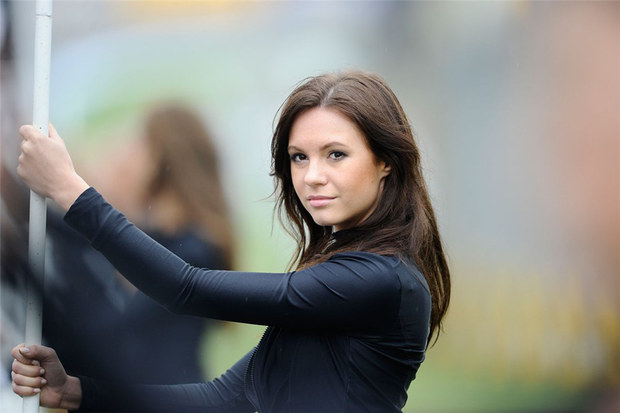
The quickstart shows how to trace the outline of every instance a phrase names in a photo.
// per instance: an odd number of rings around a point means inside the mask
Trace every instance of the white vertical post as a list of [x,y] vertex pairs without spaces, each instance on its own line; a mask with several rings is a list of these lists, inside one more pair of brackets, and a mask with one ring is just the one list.
[[[32,276],[28,281],[25,338],[25,345],[41,344],[42,332],[42,295],[44,276],[46,224],[46,198],[31,191],[30,198],[28,258]],[[51,61],[52,9],[52,0],[37,0],[35,18],[34,73],[33,116],[33,125],[39,129],[46,137],[49,133],[50,67]],[[23,398],[23,413],[34,413],[39,411],[39,394]]]

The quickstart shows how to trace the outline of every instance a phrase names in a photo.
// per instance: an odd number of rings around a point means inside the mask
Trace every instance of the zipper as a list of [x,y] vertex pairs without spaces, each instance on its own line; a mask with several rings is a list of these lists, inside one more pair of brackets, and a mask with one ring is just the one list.
[[[256,401],[258,405],[257,407],[257,411],[260,412],[263,405],[260,392],[256,387],[254,376],[254,363],[256,355],[263,344],[268,333],[274,327],[268,326],[263,332],[261,338],[259,342],[255,348],[246,371],[246,380],[244,380],[246,384],[246,395],[250,394],[255,396],[257,400]],[[247,378],[249,374],[249,385]]]

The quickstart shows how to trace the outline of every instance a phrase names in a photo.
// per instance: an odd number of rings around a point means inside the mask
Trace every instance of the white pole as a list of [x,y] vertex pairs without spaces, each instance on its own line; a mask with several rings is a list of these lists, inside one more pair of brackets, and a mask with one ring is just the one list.
[[[46,198],[30,191],[29,235],[28,254],[32,278],[28,280],[25,337],[25,345],[41,344],[42,332],[42,294],[44,275],[46,224]],[[36,0],[34,60],[33,125],[39,129],[46,137],[49,133],[49,104],[52,20],[52,0]],[[23,398],[23,413],[34,413],[39,411],[39,394]]]

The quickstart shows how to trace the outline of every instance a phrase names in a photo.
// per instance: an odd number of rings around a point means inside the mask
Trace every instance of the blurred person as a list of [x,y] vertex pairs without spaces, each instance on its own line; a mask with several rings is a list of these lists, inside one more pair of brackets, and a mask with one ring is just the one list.
[[[211,331],[216,323],[194,316],[173,314],[123,280],[108,261],[56,215],[50,215],[48,233],[52,263],[48,271],[44,318],[44,336],[47,343],[55,348],[68,371],[74,374],[108,378],[121,376],[130,381],[157,384],[186,383],[200,381],[206,377],[201,358],[201,345],[205,334]],[[213,142],[197,113],[180,104],[165,104],[152,109],[145,120],[143,137],[122,149],[115,149],[111,157],[103,157],[98,165],[107,172],[94,179],[110,199],[123,200],[123,209],[154,239],[193,266],[226,269],[232,269],[233,249],[231,222],[218,171],[218,159]]]
[[[156,104],[148,113],[144,122],[143,137],[112,151],[110,155],[94,166],[90,178],[101,187],[102,194],[121,206],[124,213],[133,220],[148,228],[158,228],[155,232],[174,233],[180,229],[196,231],[206,237],[217,249],[219,259],[226,268],[232,268],[234,247],[232,225],[219,171],[219,159],[214,142],[197,112],[181,103]],[[101,174],[100,169],[107,166],[109,173]]]
[[[8,349],[13,347],[15,342],[23,340],[24,334],[26,299],[26,280],[32,280],[27,263],[27,237],[26,230],[28,196],[17,183],[4,163],[0,163],[0,187],[1,191],[0,204],[0,303],[0,349]],[[21,402],[18,397],[14,397],[10,389],[10,374],[11,358],[3,354],[0,358],[0,411],[16,411],[21,407]]]
[[148,386],[124,382],[121,375],[114,383],[67,375],[53,348],[17,345],[13,350],[13,390],[22,397],[40,392],[41,405],[89,411],[379,411],[401,411],[407,399],[407,391],[425,357],[427,345],[438,336],[450,298],[450,276],[434,213],[422,173],[420,157],[408,119],[395,95],[382,78],[372,73],[352,71],[310,77],[295,88],[282,107],[272,140],[272,174],[275,178],[276,210],[298,244],[291,266],[294,270],[283,273],[259,273],[209,270],[190,266],[144,234],[106,201],[76,173],[62,140],[52,127],[49,139],[29,125],[19,129],[24,139],[18,172],[32,189],[56,201],[67,213],[64,220],[85,236],[129,281],[173,311],[213,318],[268,326],[258,345],[223,375],[212,382],[169,386]]
[[[540,195],[560,238],[562,271],[578,272],[581,280],[580,296],[585,327],[581,332],[586,349],[583,353],[588,356],[586,366],[581,368],[585,377],[591,412],[614,412],[620,410],[620,115],[620,3],[574,3],[568,4],[550,17],[535,35],[537,39],[553,44],[556,64],[562,75],[548,78],[548,91],[545,102],[547,108],[544,150],[549,154],[546,175],[546,185]],[[549,50],[535,50],[543,56]]]
[[0,350],[2,354],[0,358],[0,411],[6,412],[18,411],[21,407],[21,401],[11,390],[10,368],[12,360],[4,354],[18,341],[23,340],[26,302],[25,298],[26,282],[30,275],[27,264],[27,240],[28,192],[24,185],[19,182],[14,172],[16,164],[15,157],[18,153],[18,145],[9,145],[9,137],[15,139],[14,130],[20,122],[19,107],[15,98],[16,83],[15,62],[15,28],[11,17],[13,4],[6,0],[0,0]]
[[585,260],[588,268],[599,276],[604,292],[613,292],[616,304],[620,303],[620,212],[620,52],[620,4],[604,3],[591,8],[583,4],[571,4],[554,15],[537,36],[549,39],[555,46],[556,64],[561,67],[562,75],[549,79],[547,104],[550,108],[547,113],[545,150],[554,155],[549,157],[549,198],[545,199],[549,206],[562,199],[561,208],[556,212],[563,236],[573,244],[568,245],[574,258]]

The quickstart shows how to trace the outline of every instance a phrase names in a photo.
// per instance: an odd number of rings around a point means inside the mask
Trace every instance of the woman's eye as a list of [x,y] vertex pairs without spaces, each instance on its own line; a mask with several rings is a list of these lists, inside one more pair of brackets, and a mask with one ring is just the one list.
[[298,162],[302,161],[306,159],[306,156],[303,154],[299,153],[295,153],[290,155],[290,158],[292,162]]
[[330,159],[331,158],[337,160],[342,158],[346,156],[347,155],[343,152],[339,151],[334,151],[329,154]]

